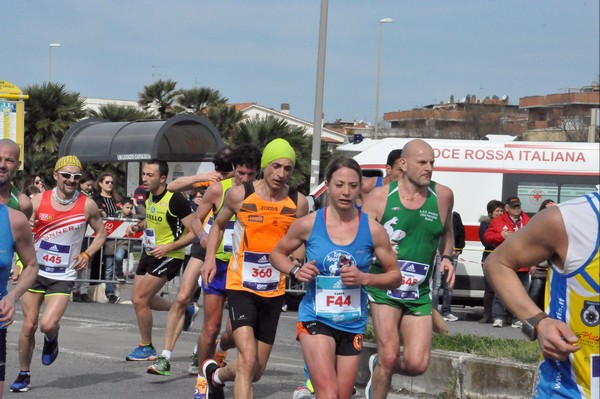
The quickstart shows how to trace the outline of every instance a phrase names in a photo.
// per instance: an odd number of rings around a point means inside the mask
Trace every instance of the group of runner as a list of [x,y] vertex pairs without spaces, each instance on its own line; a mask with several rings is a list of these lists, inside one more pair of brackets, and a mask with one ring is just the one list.
[[[307,291],[299,307],[297,333],[314,392],[320,398],[348,398],[352,395],[370,303],[378,351],[369,360],[370,378],[365,392],[367,398],[386,398],[394,372],[414,377],[427,371],[432,343],[431,279],[436,252],[442,255],[440,265],[450,287],[454,284],[452,216],[453,190],[432,180],[434,151],[424,140],[410,140],[389,166],[394,175],[377,188],[364,190],[360,167],[353,159],[337,157],[327,167],[328,204],[310,215],[306,198],[288,185],[296,160],[295,150],[284,139],[274,139],[261,151],[247,144],[234,149],[224,167],[195,177],[196,181],[211,182],[194,217],[182,194],[167,190],[168,165],[160,160],[145,163],[141,181],[148,192],[146,220],[129,227],[129,233],[143,231],[144,249],[134,281],[132,297],[142,342],[126,359],[134,361],[153,361],[147,373],[170,376],[170,360],[178,335],[198,310],[188,304],[201,275],[206,310],[191,373],[198,373],[194,398],[223,399],[225,383],[232,380],[234,398],[253,398],[252,383],[261,380],[272,349],[283,302],[287,277],[306,283]],[[549,361],[542,364],[534,397],[558,393],[585,398],[598,389],[598,355],[592,341],[583,340],[598,323],[598,193],[545,214],[490,255],[485,267],[493,285],[514,313],[523,319],[532,340],[539,336]],[[22,295],[24,321],[19,343],[20,373],[10,389],[21,393],[31,388],[29,371],[41,304],[47,301],[40,325],[45,336],[41,362],[49,366],[58,356],[59,321],[66,308],[77,270],[86,267],[89,257],[102,247],[106,234],[95,205],[76,191],[82,168],[77,156],[60,157],[54,168],[56,187],[32,199],[35,252],[24,215],[0,205],[0,225],[10,226],[12,235],[0,238],[0,249],[18,250],[23,266],[15,288],[6,296],[7,256],[0,257],[0,280],[1,364],[6,354],[6,326],[14,319],[14,302]],[[550,310],[554,323],[521,292],[511,271],[535,262],[540,258],[552,259],[552,290],[562,296]],[[19,148],[0,140],[0,199],[4,201]],[[183,247],[193,242],[192,260],[183,275],[177,299],[173,304],[157,295],[164,284],[178,274],[183,262]],[[152,310],[169,310],[164,348],[159,356],[152,343]],[[565,295],[582,308],[582,322],[564,323],[573,309],[564,309]],[[81,253],[81,242],[88,222],[97,234],[89,247]],[[229,323],[219,341],[224,300],[229,304]],[[582,231],[567,218],[584,219],[588,230]],[[237,359],[225,362],[226,349],[237,348]],[[293,392],[295,398],[307,397],[305,388]],[[556,233],[544,240],[535,240],[549,231]],[[261,170],[262,179],[254,180]]]

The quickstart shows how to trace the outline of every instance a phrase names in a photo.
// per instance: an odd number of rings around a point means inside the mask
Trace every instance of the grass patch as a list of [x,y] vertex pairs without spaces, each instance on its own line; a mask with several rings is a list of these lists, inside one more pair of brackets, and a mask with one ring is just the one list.
[[[512,360],[523,363],[530,364],[536,364],[540,358],[540,351],[537,342],[510,339],[457,334],[458,335],[446,335],[434,334],[432,346],[434,349],[465,353],[497,359]],[[374,333],[372,325],[368,323],[365,335],[365,341],[375,342]]]
[[540,350],[537,342],[511,339],[458,334],[453,336],[447,335],[434,334],[433,339],[433,348],[443,350],[466,353],[498,359],[515,360],[519,362],[535,364],[540,360]]

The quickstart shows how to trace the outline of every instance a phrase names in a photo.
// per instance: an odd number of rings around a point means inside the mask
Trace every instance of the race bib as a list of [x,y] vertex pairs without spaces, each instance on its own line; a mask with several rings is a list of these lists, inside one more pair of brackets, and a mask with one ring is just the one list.
[[273,291],[277,289],[280,281],[280,272],[271,266],[269,262],[269,254],[265,253],[245,251],[244,253],[242,271],[242,283],[243,287],[259,292]]
[[[226,228],[223,233],[223,237],[222,241],[223,247],[223,252],[228,253],[232,253],[232,246],[233,242],[234,232],[235,221],[230,220],[227,224]],[[212,227],[213,222],[213,216],[210,216],[209,220],[208,220],[204,230],[208,235]]]
[[395,299],[410,300],[414,300],[419,299],[419,285],[424,282],[427,275],[428,270],[430,266],[426,264],[403,260],[398,260],[397,262],[402,274],[402,278],[401,285],[397,288],[387,291],[388,296]]
[[51,242],[42,240],[37,251],[37,258],[39,266],[39,269],[49,273],[65,273],[70,264],[70,258],[71,245],[66,245],[56,244]]
[[142,239],[143,244],[145,249],[148,251],[152,251],[156,246],[156,239],[155,232],[153,228],[146,228],[144,232]]
[[350,287],[343,284],[340,276],[317,276],[315,295],[315,304],[316,316],[337,322],[342,322],[353,321],[361,318],[362,305],[361,286],[356,286]]

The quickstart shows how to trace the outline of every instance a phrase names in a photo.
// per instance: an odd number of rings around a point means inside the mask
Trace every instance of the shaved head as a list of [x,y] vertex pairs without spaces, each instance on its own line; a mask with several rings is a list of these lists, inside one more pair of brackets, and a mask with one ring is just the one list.
[[425,153],[429,150],[433,154],[433,149],[428,143],[421,139],[415,139],[410,141],[403,147],[402,154],[402,158],[407,158],[412,157],[420,153]]
[[18,158],[20,154],[20,148],[13,140],[9,139],[0,139],[0,147],[7,147],[11,148],[15,152],[15,156]]
[[430,183],[433,169],[433,165],[435,161],[433,149],[428,143],[421,139],[414,139],[407,143],[403,148],[401,162],[401,168],[405,179],[415,186],[418,187],[427,187]]
[[18,169],[20,164],[19,160],[20,148],[15,142],[9,139],[0,139],[0,185],[11,184],[12,179]]

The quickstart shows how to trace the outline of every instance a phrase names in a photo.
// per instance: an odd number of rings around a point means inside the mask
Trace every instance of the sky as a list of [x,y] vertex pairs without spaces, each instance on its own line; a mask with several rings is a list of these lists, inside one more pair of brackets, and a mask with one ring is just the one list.
[[[2,34],[0,78],[23,88],[48,81],[49,43],[60,43],[61,47],[51,50],[51,81],[65,84],[66,89],[87,97],[136,100],[143,87],[159,79],[171,79],[178,82],[178,88],[208,87],[219,90],[231,103],[254,102],[269,108],[279,109],[281,102],[290,104],[292,115],[310,121],[314,121],[319,27],[321,1],[315,0],[0,0]],[[325,121],[375,121],[379,19],[392,18],[394,23],[382,24],[379,113],[405,110],[475,94],[479,98],[508,95],[511,104],[518,104],[520,97],[564,92],[569,88],[579,88],[600,80],[599,0],[408,1],[392,0],[329,0],[323,113]]]

